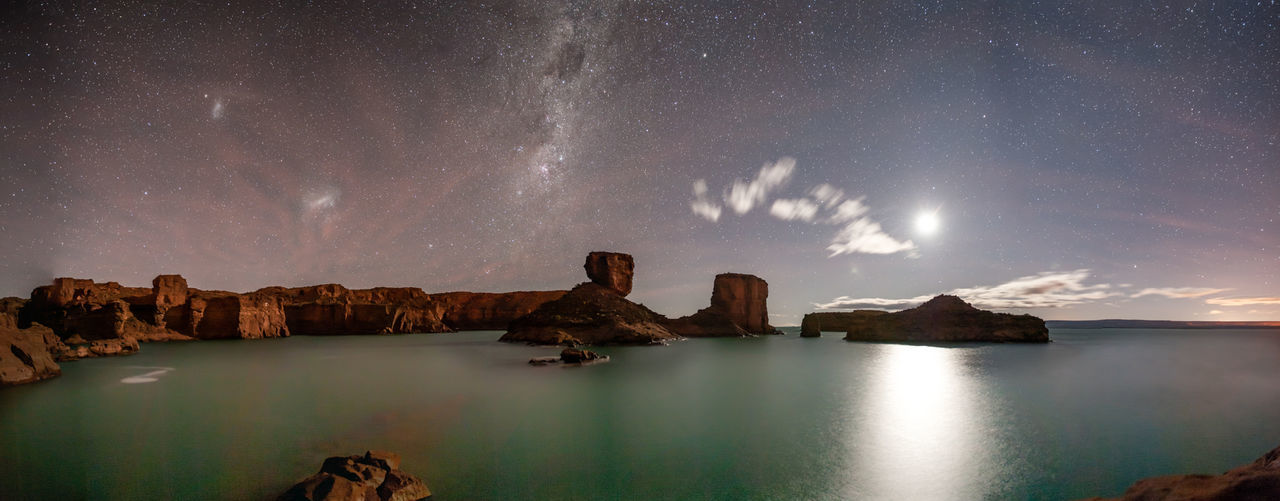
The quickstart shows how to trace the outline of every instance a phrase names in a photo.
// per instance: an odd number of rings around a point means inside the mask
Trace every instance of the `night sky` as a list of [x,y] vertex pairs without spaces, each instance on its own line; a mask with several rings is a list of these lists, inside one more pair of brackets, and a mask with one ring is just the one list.
[[563,289],[585,279],[581,262],[592,249],[628,252],[637,259],[634,299],[670,316],[706,307],[715,273],[753,273],[768,280],[773,324],[792,325],[815,308],[902,308],[947,291],[986,307],[1056,319],[1133,318],[1256,320],[1280,319],[1280,12],[1275,2],[976,2],[819,2],[737,6],[721,2],[420,3],[408,5],[252,1],[197,5],[173,2],[48,3],[4,6],[0,50],[0,295],[22,296],[56,276],[71,276],[145,286],[159,273],[181,273],[196,288],[246,291],[269,285],[418,286],[430,292]]

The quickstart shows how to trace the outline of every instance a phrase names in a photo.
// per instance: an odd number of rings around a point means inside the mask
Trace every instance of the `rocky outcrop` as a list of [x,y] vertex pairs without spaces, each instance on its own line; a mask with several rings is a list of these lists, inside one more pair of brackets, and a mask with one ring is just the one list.
[[887,312],[876,310],[857,310],[848,312],[816,312],[807,314],[802,318],[800,337],[820,337],[822,331],[835,332],[845,332],[854,324],[865,321],[869,317],[886,314]]
[[46,340],[57,339],[52,330],[39,324],[33,324],[30,328],[20,329],[9,327],[0,327],[0,386],[8,386],[31,383],[61,375],[61,369],[54,360]]
[[399,469],[400,459],[397,454],[380,451],[369,451],[363,455],[331,457],[324,461],[318,473],[299,482],[278,497],[278,501],[410,501],[431,499],[431,493],[422,481]]
[[193,336],[202,339],[227,339],[231,338],[252,339],[284,337],[289,335],[284,310],[284,298],[270,292],[255,291],[251,293],[241,294],[202,294],[190,299],[192,319],[199,319],[194,323]]
[[[1251,463],[1228,471],[1218,476],[1199,474],[1162,476],[1140,480],[1127,489],[1121,497],[1111,499],[1118,501],[1176,500],[1197,501],[1220,501],[1271,500],[1280,499],[1280,446]],[[1090,498],[1095,501],[1104,498]]]
[[559,299],[545,303],[532,312],[512,322],[500,341],[574,346],[624,344],[638,345],[661,344],[679,337],[664,326],[665,318],[643,306],[626,300],[614,290],[588,281],[575,287]]
[[15,297],[0,298],[0,328],[8,328],[17,329],[20,312],[22,307],[27,303],[26,299]]
[[845,339],[851,341],[908,342],[926,343],[979,341],[986,342],[1049,342],[1048,331],[1043,320],[1033,316],[996,313],[975,308],[955,296],[939,295],[918,307],[893,313],[878,315],[863,315],[850,323]]
[[605,362],[609,361],[609,357],[591,351],[574,348],[566,348],[560,352],[560,356],[548,357],[540,357],[529,360],[529,364],[537,366],[558,364],[571,365],[588,365]]
[[450,329],[458,331],[481,330],[506,330],[512,321],[530,313],[545,303],[558,299],[568,291],[562,290],[554,291],[523,291],[500,293],[450,292],[431,295],[435,301],[443,306],[443,323]]
[[634,259],[630,254],[596,251],[588,254],[584,265],[588,278],[594,283],[615,291],[624,297],[631,293],[634,270]]
[[768,285],[766,281],[753,275],[733,273],[726,273],[715,276],[710,306],[688,316],[666,322],[667,327],[681,336],[690,337],[739,337],[762,334],[774,334],[779,332],[768,323],[767,303]]

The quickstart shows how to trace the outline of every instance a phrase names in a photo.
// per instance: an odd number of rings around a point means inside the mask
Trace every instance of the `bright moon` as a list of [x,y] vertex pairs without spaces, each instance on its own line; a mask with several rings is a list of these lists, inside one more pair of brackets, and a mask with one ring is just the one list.
[[920,234],[925,235],[931,235],[937,232],[940,225],[940,221],[936,212],[925,212],[918,215],[915,222],[916,231]]

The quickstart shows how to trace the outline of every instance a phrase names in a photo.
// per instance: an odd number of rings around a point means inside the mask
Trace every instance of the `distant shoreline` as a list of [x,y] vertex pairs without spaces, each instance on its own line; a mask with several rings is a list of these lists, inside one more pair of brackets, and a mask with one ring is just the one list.
[[1280,321],[1186,321],[1152,320],[1104,319],[1100,320],[1046,320],[1046,325],[1050,328],[1067,328],[1090,329],[1113,328],[1180,329],[1280,329]]

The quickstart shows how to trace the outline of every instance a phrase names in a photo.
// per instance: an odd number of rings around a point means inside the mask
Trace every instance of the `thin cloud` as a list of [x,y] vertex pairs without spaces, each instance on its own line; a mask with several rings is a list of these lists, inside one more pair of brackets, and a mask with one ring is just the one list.
[[785,183],[790,177],[795,167],[796,162],[794,158],[784,156],[775,163],[764,165],[754,180],[748,182],[741,179],[736,180],[726,193],[724,198],[727,205],[737,214],[744,214],[752,210],[755,206],[764,202],[769,192]]
[[1164,297],[1177,299],[1196,298],[1219,293],[1227,291],[1232,289],[1199,288],[1193,287],[1168,287],[1164,288],[1146,288],[1130,297],[1137,298],[1150,295],[1159,295]]
[[865,217],[861,217],[849,223],[837,233],[832,242],[826,249],[831,251],[830,258],[844,254],[862,253],[875,254],[892,254],[916,249],[916,245],[911,241],[898,241],[883,231],[880,225]]
[[708,188],[706,181],[702,179],[694,181],[693,188],[695,199],[691,203],[691,208],[694,213],[712,222],[718,221],[722,211],[721,207],[713,203],[707,198]]
[[[1087,268],[1068,272],[1047,272],[1021,277],[999,285],[954,289],[945,293],[957,296],[979,308],[996,309],[1048,308],[1069,306],[1124,295],[1118,292],[1113,292],[1110,284],[1097,284],[1089,285],[1085,283],[1091,273]],[[813,305],[819,309],[876,308],[899,309],[917,306],[933,296],[918,296],[911,298],[853,298],[842,296],[829,302]]]
[[817,204],[805,198],[799,199],[776,199],[770,209],[770,214],[782,220],[799,220],[807,222],[811,222],[814,218],[819,208]]
[[1211,298],[1206,300],[1207,304],[1222,306],[1238,306],[1261,305],[1280,305],[1280,297],[1245,297],[1243,298]]
[[814,188],[810,191],[809,195],[827,208],[833,207],[844,198],[844,191],[840,189],[824,183]]

